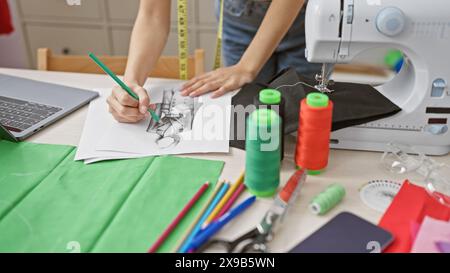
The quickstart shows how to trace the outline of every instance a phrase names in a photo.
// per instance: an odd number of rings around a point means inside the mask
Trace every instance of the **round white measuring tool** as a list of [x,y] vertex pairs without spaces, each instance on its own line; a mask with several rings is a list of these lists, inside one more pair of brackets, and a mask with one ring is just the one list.
[[380,212],[384,212],[389,206],[396,195],[399,191],[401,187],[401,183],[385,180],[375,180],[371,181],[363,187],[361,188],[360,193],[360,197],[364,204],[371,208],[376,210]]

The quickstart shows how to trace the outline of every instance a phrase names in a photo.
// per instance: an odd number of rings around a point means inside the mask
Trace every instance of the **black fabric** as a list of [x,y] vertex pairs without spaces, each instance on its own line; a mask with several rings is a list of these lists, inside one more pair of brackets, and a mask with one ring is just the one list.
[[[329,96],[334,104],[332,131],[337,130],[370,122],[391,116],[402,110],[370,85],[336,82],[330,89],[335,90]],[[280,72],[269,84],[253,83],[245,85],[238,94],[233,97],[232,102],[233,106],[241,105],[245,107],[253,104],[255,96],[258,96],[260,90],[268,87],[276,89],[281,92],[285,102],[285,129],[284,133],[289,134],[297,131],[298,125],[300,101],[306,97],[310,92],[318,92],[314,89],[298,82],[304,82],[312,86],[316,84],[315,80],[303,77],[297,74],[295,70],[291,68]],[[237,127],[242,126],[246,123],[241,120],[238,122],[237,118],[243,118],[235,112],[233,113],[230,146],[245,150],[245,140],[243,133],[246,129]],[[287,88],[286,85],[296,85]]]

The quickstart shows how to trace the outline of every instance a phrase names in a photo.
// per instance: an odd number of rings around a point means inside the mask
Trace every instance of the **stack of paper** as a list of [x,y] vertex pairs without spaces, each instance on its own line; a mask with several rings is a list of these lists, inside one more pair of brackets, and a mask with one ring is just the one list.
[[146,87],[150,94],[151,100],[157,107],[155,111],[161,118],[160,122],[156,122],[150,117],[136,124],[125,124],[117,122],[108,111],[107,98],[111,94],[111,89],[97,89],[100,95],[95,101],[91,102],[81,139],[78,148],[75,160],[83,160],[87,164],[105,160],[146,157],[158,155],[200,153],[227,153],[229,148],[231,101],[231,93],[213,100],[210,95],[194,98],[180,96],[181,81],[159,81]]

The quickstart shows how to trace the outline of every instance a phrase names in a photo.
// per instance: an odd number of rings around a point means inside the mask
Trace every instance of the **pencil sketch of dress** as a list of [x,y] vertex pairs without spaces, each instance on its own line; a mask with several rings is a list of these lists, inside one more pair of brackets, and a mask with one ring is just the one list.
[[201,106],[201,103],[198,103],[198,98],[194,98],[181,96],[179,92],[172,90],[163,90],[163,99],[161,103],[157,103],[155,112],[160,117],[160,121],[156,122],[152,119],[151,119],[146,132],[157,134],[155,142],[160,149],[164,149],[178,145],[182,139],[180,135],[181,133],[191,131],[192,129],[195,116],[198,110]]

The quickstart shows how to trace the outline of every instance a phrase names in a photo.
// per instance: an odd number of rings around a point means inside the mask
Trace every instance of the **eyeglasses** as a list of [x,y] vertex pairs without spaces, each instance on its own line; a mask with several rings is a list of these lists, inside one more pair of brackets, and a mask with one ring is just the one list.
[[432,196],[442,204],[450,207],[450,166],[436,161],[420,152],[412,146],[395,143],[389,143],[386,150],[381,159],[381,163],[389,172],[397,174],[417,174],[419,177],[417,182],[422,182],[424,187],[430,194]]
[[425,178],[426,188],[429,193],[442,204],[450,207],[450,165],[441,165],[440,168],[430,171],[427,177]]

